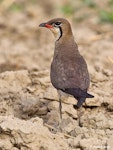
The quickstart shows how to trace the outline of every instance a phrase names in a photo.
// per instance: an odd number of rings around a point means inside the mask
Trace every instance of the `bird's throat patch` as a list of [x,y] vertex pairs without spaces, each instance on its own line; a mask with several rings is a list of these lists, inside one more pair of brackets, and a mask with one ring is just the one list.
[[54,28],[50,28],[50,29],[52,32],[57,42],[62,36],[62,31],[61,27],[52,27]]

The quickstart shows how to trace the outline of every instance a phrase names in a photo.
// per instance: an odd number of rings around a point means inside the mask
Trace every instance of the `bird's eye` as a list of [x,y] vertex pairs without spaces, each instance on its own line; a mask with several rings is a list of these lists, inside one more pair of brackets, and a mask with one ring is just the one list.
[[61,22],[55,22],[55,26],[57,26],[61,25]]

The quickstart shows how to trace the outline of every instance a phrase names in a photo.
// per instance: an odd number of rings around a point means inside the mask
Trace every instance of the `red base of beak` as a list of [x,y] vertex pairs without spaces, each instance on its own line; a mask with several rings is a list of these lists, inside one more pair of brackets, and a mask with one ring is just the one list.
[[38,26],[40,27],[44,27],[49,28],[53,28],[53,26],[46,23],[43,23]]
[[53,28],[53,26],[48,24],[45,24],[45,27],[49,28]]

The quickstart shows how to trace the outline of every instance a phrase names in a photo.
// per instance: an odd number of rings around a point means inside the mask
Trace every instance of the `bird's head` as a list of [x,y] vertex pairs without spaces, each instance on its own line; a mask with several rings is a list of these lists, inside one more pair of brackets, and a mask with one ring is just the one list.
[[45,27],[51,30],[53,34],[55,37],[56,41],[57,41],[63,37],[67,37],[73,34],[72,33],[72,32],[70,24],[66,19],[60,18],[57,18],[53,19],[47,22],[43,23],[40,24],[39,27]]

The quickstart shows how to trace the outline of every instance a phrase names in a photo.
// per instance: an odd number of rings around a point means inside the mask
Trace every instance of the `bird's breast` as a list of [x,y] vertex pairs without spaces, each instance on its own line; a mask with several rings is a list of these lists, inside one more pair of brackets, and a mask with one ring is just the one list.
[[51,81],[54,87],[56,87],[58,89],[72,88],[76,88],[87,89],[89,86],[89,74],[87,68],[87,66],[82,56],[78,57],[80,56],[65,57],[61,55],[55,55],[51,65],[51,71],[50,78],[51,76]]

